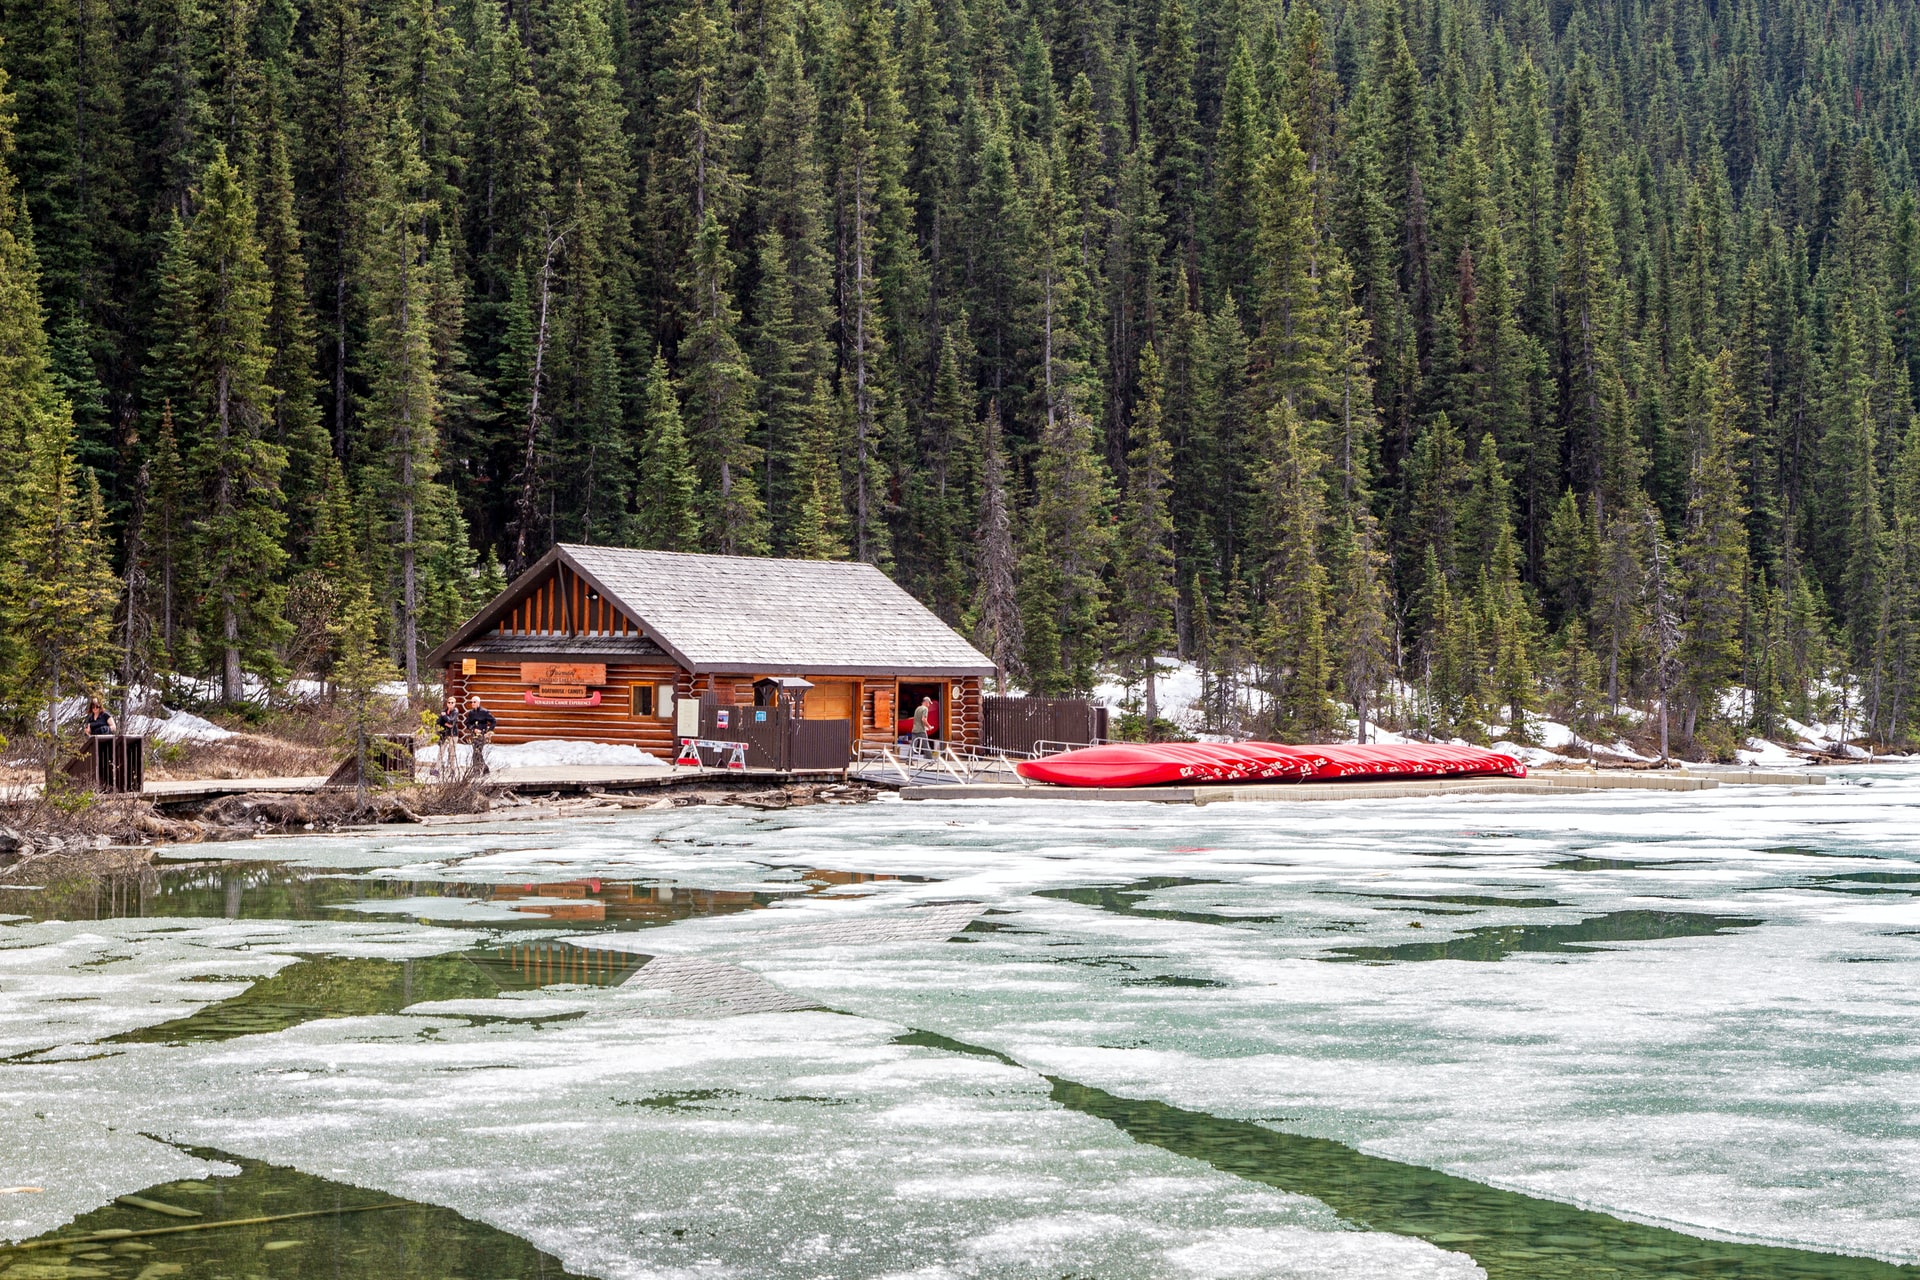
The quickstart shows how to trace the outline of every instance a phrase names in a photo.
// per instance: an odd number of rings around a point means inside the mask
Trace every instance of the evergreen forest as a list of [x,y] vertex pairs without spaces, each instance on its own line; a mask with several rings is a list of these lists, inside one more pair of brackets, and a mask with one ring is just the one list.
[[1920,5],[1881,0],[0,0],[0,439],[0,699],[17,723],[60,695],[189,676],[219,700],[385,655],[413,687],[437,680],[421,659],[450,628],[558,541],[873,562],[976,642],[1016,688],[1065,696],[1117,675],[1156,713],[1156,674],[1177,655],[1201,671],[1204,728],[1305,741],[1337,736],[1354,717],[1473,740],[1551,715],[1591,734],[1656,724],[1675,752],[1724,757],[1749,736],[1838,715],[1874,744],[1911,742],[1920,701]]

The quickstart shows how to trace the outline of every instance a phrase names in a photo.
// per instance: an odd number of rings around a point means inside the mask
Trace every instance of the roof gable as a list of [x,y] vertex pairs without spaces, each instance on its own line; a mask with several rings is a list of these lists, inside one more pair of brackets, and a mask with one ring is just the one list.
[[[726,673],[991,675],[993,663],[872,564],[722,556],[564,544],[555,547],[503,594],[452,635],[429,659],[436,664],[505,620],[526,616],[525,604],[551,570],[563,582],[577,574],[583,590],[567,595],[574,602],[595,591],[689,671]],[[550,605],[538,618],[552,617]]]

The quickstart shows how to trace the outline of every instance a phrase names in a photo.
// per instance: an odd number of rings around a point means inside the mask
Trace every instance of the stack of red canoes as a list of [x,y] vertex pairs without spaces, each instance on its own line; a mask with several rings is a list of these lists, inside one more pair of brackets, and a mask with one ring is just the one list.
[[1495,775],[1525,777],[1527,768],[1512,755],[1477,748],[1417,743],[1396,745],[1295,745],[1261,742],[1231,743],[1110,743],[1018,763],[1015,770],[1026,779],[1060,785],[1091,787],[1134,787],[1177,782],[1314,781],[1360,777],[1393,778]]

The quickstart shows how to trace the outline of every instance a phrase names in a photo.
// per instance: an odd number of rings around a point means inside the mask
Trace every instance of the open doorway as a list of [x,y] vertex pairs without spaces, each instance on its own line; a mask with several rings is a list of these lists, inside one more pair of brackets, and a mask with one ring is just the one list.
[[928,737],[941,740],[948,736],[948,685],[944,682],[915,682],[903,681],[899,684],[898,717],[898,733],[903,737],[912,734],[914,713],[924,699],[931,699]]

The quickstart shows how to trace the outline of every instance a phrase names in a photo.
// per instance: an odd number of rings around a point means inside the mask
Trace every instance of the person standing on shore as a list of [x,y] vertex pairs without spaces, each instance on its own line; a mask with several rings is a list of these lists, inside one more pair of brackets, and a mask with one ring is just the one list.
[[465,731],[464,715],[457,695],[449,693],[444,700],[443,708],[436,718],[439,750],[436,768],[436,780],[443,782],[449,780],[456,770],[459,743]]
[[485,774],[487,770],[485,749],[497,727],[497,720],[491,711],[484,707],[478,694],[469,697],[464,718],[464,737],[471,745],[473,753],[472,771],[477,775]]
[[89,697],[88,707],[84,721],[85,730],[90,737],[112,737],[115,731],[114,720],[98,696]]

